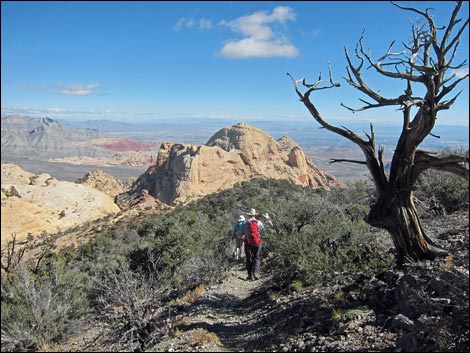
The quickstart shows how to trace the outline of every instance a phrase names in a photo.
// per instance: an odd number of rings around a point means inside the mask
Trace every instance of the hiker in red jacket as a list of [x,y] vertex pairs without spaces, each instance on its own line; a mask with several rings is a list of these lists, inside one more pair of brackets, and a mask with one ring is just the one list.
[[246,264],[248,275],[247,280],[259,280],[256,274],[259,270],[261,257],[262,245],[262,240],[260,236],[259,232],[265,228],[262,222],[256,219],[257,214],[255,209],[252,209],[247,213],[250,217],[246,224],[245,251],[246,260]]

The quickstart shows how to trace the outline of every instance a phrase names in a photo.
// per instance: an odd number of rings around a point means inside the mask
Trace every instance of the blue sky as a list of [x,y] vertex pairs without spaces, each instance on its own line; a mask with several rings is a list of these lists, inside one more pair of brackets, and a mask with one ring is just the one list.
[[[413,13],[401,10],[387,2],[323,2],[252,1],[248,2],[146,2],[131,1],[115,2],[29,2],[1,1],[1,106],[3,114],[20,113],[24,115],[82,120],[99,119],[134,121],[189,117],[225,118],[236,120],[311,119],[295,93],[287,72],[298,78],[305,77],[311,81],[316,80],[321,72],[323,78],[328,78],[328,60],[331,64],[334,78],[342,87],[318,92],[312,97],[324,118],[333,121],[364,120],[375,122],[401,122],[401,114],[392,108],[382,108],[354,114],[341,107],[341,102],[354,107],[362,105],[358,98],[367,98],[344,81],[346,63],[344,46],[352,53],[364,29],[364,45],[376,60],[384,54],[392,40],[397,39],[396,51],[403,50],[401,43],[410,40],[410,20],[416,17]],[[469,84],[467,79],[458,86],[463,92],[451,110],[442,112],[437,124],[468,125]],[[388,97],[403,94],[403,82],[382,81],[371,69],[364,74],[369,85]],[[435,10],[435,20],[437,25],[445,25],[455,5],[449,1],[428,2],[401,2],[422,9],[432,6]],[[463,34],[455,62],[468,59],[468,27]],[[459,16],[468,16],[468,1]]]

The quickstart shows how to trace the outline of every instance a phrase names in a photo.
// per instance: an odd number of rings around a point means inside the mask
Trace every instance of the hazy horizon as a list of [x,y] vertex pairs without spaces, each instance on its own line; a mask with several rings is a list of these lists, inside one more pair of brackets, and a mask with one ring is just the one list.
[[[59,122],[76,123],[106,122],[118,124],[141,125],[154,125],[171,122],[172,123],[202,122],[213,123],[228,123],[235,124],[240,122],[285,123],[289,122],[296,123],[311,123],[319,128],[320,126],[313,117],[306,116],[302,117],[297,117],[287,118],[289,117],[267,119],[259,118],[248,118],[242,119],[226,117],[200,117],[182,116],[177,118],[171,117],[152,118],[127,120],[112,119],[106,118],[96,118],[66,117],[63,118],[57,117],[52,114],[32,114],[10,113],[2,113],[1,116],[5,117],[17,115],[29,118],[39,119],[42,118],[49,118]],[[368,127],[371,123],[375,126],[387,126],[402,127],[402,122],[399,118],[394,121],[372,121],[364,119],[351,119],[344,120],[331,119],[330,122],[334,124],[367,124]],[[470,120],[465,123],[450,123],[439,121],[436,121],[435,127],[444,126],[453,126],[458,127],[465,126],[469,127]]]

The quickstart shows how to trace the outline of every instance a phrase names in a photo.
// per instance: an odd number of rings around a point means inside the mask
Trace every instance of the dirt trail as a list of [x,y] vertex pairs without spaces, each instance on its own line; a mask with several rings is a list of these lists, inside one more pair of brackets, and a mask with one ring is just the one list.
[[[253,351],[265,346],[267,342],[260,342],[261,337],[266,333],[257,332],[262,329],[261,323],[266,317],[265,305],[267,287],[270,280],[261,270],[259,281],[248,281],[245,266],[241,261],[233,265],[225,280],[221,283],[208,288],[206,292],[193,303],[179,310],[178,315],[183,323],[178,325],[178,329],[182,333],[163,348],[169,351]],[[221,341],[214,340],[201,344],[203,340],[202,332],[215,334]]]

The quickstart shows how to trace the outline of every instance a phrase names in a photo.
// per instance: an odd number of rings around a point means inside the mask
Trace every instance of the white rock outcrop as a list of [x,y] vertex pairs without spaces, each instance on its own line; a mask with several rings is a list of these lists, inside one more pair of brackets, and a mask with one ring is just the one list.
[[285,179],[295,184],[315,188],[329,188],[339,186],[340,182],[336,178],[317,168],[311,160],[294,141],[286,136],[277,141],[266,133],[261,130],[244,123],[240,123],[231,127],[222,129],[212,136],[205,145],[197,146],[186,144],[163,142],[160,148],[155,166],[149,169],[149,175],[153,184],[149,188],[153,196],[159,201],[169,205],[186,202],[192,199],[228,188],[239,182],[257,178]]
[[1,239],[2,245],[15,233],[17,240],[23,240],[30,234],[34,237],[44,232],[55,233],[105,216],[111,213],[118,213],[121,209],[114,203],[113,198],[94,188],[84,185],[77,184],[72,182],[60,181],[47,174],[31,174],[12,164],[2,163],[1,168],[2,177],[1,194]]

